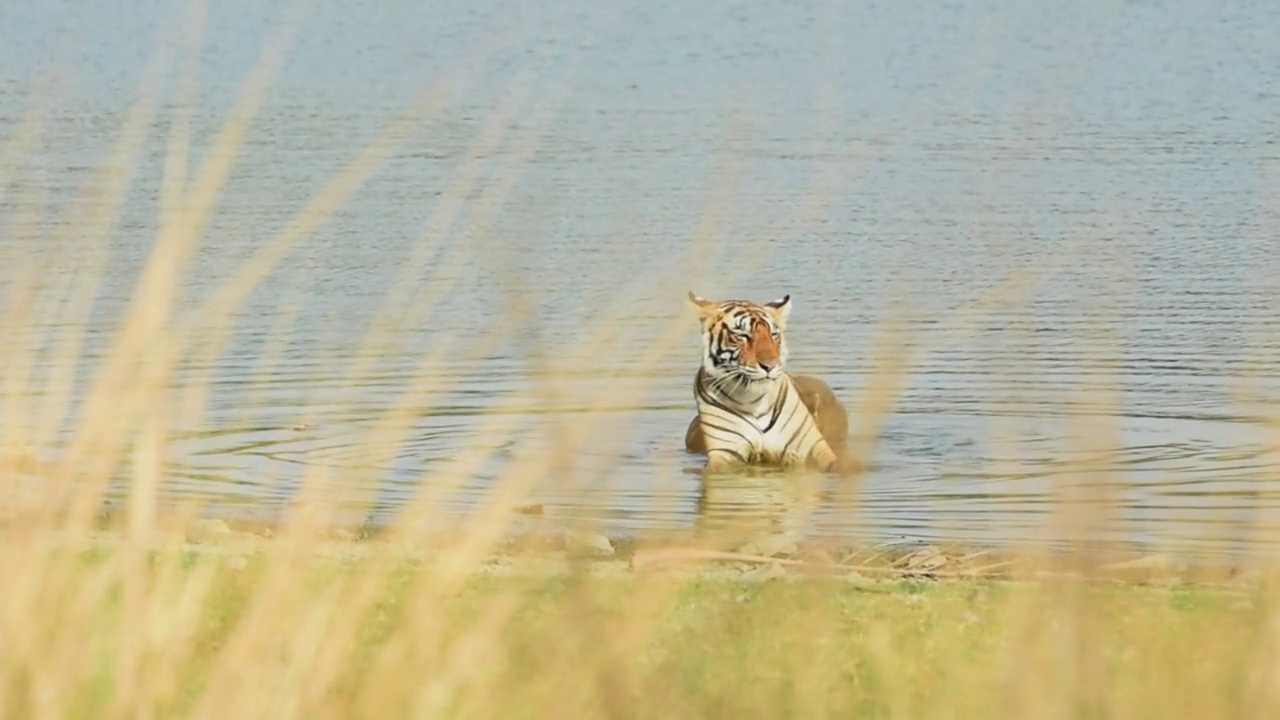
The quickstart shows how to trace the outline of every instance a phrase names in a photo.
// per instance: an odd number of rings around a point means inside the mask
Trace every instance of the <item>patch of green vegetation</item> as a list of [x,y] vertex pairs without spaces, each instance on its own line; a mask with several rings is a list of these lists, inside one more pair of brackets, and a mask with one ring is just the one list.
[[[66,677],[66,687],[78,692],[72,716],[101,716],[113,708],[171,718],[256,707],[268,714],[379,717],[421,707],[420,717],[830,717],[855,718],[1107,716],[1176,718],[1232,716],[1255,691],[1248,672],[1265,647],[1256,631],[1266,616],[1252,595],[1202,588],[1165,589],[1117,584],[913,580],[878,584],[874,593],[846,580],[786,578],[755,582],[714,574],[619,572],[450,576],[432,561],[171,552],[132,565],[104,551],[62,557],[60,570],[82,574],[80,586],[97,590],[51,606],[42,638],[81,637],[98,664],[92,673]],[[172,669],[172,684],[132,686],[120,669]],[[52,654],[29,667],[64,668]],[[29,682],[17,667],[8,668],[8,682]]]

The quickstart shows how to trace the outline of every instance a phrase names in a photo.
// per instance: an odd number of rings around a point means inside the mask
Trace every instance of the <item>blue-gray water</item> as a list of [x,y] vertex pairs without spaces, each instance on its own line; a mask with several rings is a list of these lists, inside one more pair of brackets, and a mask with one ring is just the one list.
[[[1116,428],[1122,448],[1107,461],[1121,475],[1112,538],[1222,550],[1278,523],[1280,500],[1271,483],[1277,391],[1277,141],[1280,5],[1259,0],[1044,4],[1026,0],[841,4],[755,3],[346,3],[312,2],[245,141],[185,290],[192,304],[209,299],[396,116],[441,82],[452,92],[330,220],[304,239],[245,301],[225,350],[185,362],[177,384],[213,382],[209,411],[170,447],[169,497],[218,501],[227,511],[252,513],[278,503],[307,470],[330,468],[342,482],[374,482],[386,512],[461,458],[491,409],[532,388],[544,362],[558,369],[560,399],[481,439],[515,453],[549,417],[568,423],[591,402],[604,405],[592,432],[620,443],[535,494],[549,516],[598,518],[613,532],[698,526],[699,460],[682,451],[699,341],[683,295],[793,297],[792,367],[824,377],[855,408],[867,391],[878,328],[899,317],[917,351],[904,394],[885,423],[856,522],[820,504],[817,524],[823,533],[990,541],[1039,536],[1081,427]],[[97,256],[70,201],[103,167],[159,37],[180,42],[184,25],[166,26],[167,3],[95,6],[17,1],[0,8],[0,141],[18,143],[26,114],[41,111],[39,145],[5,146],[0,223],[0,280],[7,296],[25,265],[44,266],[48,296],[78,284]],[[181,109],[181,46],[112,240],[98,299],[89,317],[62,317],[39,348],[85,333],[89,366],[106,345],[154,237],[167,136]],[[280,3],[210,2],[194,108],[194,171],[285,10]],[[402,442],[381,447],[365,433],[403,397],[423,362],[437,387],[414,401],[414,429]],[[449,503],[461,513],[483,493],[495,469],[482,466]],[[356,376],[349,372],[373,325],[387,330]],[[488,331],[531,302],[537,308],[489,346]],[[673,348],[654,347],[656,336],[673,322],[687,323]],[[608,352],[585,352],[592,339],[613,333]]]

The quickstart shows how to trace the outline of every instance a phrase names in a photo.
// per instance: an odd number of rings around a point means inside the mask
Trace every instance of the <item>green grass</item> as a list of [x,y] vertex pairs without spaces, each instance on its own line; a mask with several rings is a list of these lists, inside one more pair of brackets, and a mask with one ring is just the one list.
[[[1265,587],[1171,589],[1116,583],[1047,583],[974,580],[884,582],[869,590],[838,579],[788,577],[755,583],[721,574],[628,570],[624,561],[568,566],[568,573],[451,576],[438,561],[400,556],[291,555],[270,548],[250,555],[172,550],[140,555],[125,550],[60,551],[48,559],[71,573],[62,579],[79,590],[86,613],[43,628],[45,643],[95,658],[74,683],[58,683],[72,697],[64,716],[101,717],[122,706],[155,717],[197,717],[239,709],[252,716],[387,717],[825,717],[858,718],[1067,717],[1236,717],[1257,689],[1252,672],[1265,645],[1257,632],[1269,599]],[[144,667],[166,652],[137,635],[162,628],[182,641],[164,682],[148,686],[145,703],[128,702],[129,684],[116,675],[121,659],[133,656]],[[5,716],[29,716],[36,704],[9,654],[3,666],[9,685]],[[276,584],[284,566],[289,588]]]

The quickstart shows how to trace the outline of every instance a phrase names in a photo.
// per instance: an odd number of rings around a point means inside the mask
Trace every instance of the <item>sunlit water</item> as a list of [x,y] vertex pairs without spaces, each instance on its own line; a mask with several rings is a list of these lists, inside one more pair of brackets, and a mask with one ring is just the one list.
[[[432,82],[452,81],[454,93],[339,211],[294,249],[233,317],[227,347],[187,358],[174,389],[212,383],[208,411],[171,446],[166,499],[210,501],[223,513],[274,513],[307,475],[328,470],[333,493],[373,492],[375,518],[384,518],[480,448],[493,454],[438,498],[457,518],[469,513],[507,466],[539,448],[548,422],[570,426],[590,409],[592,434],[574,465],[531,493],[548,518],[592,518],[611,533],[705,528],[737,518],[768,522],[786,486],[702,487],[696,458],[682,451],[699,340],[683,294],[793,299],[792,368],[823,377],[855,409],[874,382],[872,346],[886,321],[901,320],[914,353],[906,390],[886,420],[855,515],[833,495],[815,494],[810,531],[854,537],[996,542],[1047,537],[1060,492],[1086,492],[1101,477],[1068,472],[1079,459],[1099,460],[1122,483],[1106,496],[1108,539],[1222,551],[1264,542],[1280,521],[1275,445],[1278,243],[1275,236],[1280,6],[1259,1],[1220,5],[1191,1],[1061,4],[1008,1],[858,5],[669,2],[549,8],[520,3],[314,3],[248,136],[185,288],[192,304],[207,300]],[[101,167],[142,81],[166,4],[128,9],[14,2],[0,10],[0,137],[15,143],[33,106],[45,114],[38,145],[5,154],[1,283],[14,288],[20,266],[45,267],[45,306],[104,266],[93,312],[42,326],[32,392],[38,397],[68,339],[84,335],[86,367],[103,353],[154,238],[167,135],[180,107],[176,82],[167,88],[106,257],[68,204]],[[194,115],[195,152],[204,154],[281,12],[273,3],[211,2]],[[369,434],[423,375],[433,384],[411,401],[412,428],[401,438]],[[1101,456],[1076,440],[1091,429],[1120,449]],[[536,402],[550,366],[559,395]],[[61,439],[39,450],[55,458]]]

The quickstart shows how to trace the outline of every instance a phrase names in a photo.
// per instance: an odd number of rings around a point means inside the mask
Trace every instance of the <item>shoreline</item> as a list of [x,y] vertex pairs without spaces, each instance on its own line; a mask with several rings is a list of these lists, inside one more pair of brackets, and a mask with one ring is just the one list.
[[[675,573],[699,578],[753,581],[770,580],[839,580],[869,587],[907,582],[1098,582],[1178,588],[1238,588],[1256,585],[1266,569],[1237,562],[1194,562],[1177,554],[1096,547],[1061,551],[1022,551],[957,544],[933,544],[917,541],[891,541],[859,544],[833,539],[796,537],[785,533],[696,537],[668,532],[611,537],[562,525],[545,524],[541,530],[506,531],[471,559],[472,574],[531,575]],[[245,564],[249,557],[283,553],[348,562],[387,560],[433,565],[457,549],[466,532],[409,533],[390,527],[369,528],[334,525],[291,526],[260,520],[161,517],[140,540],[146,552],[225,556],[233,565]],[[103,512],[86,532],[74,532],[54,527],[7,522],[0,526],[0,538],[11,536],[87,551],[115,550],[138,545],[119,514]]]

